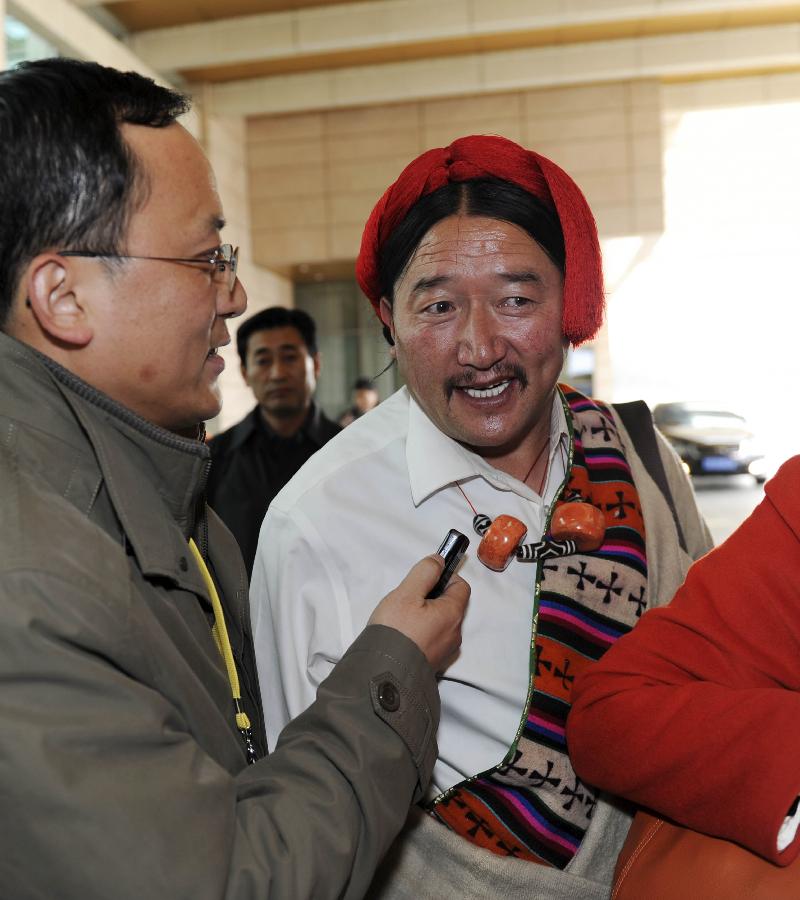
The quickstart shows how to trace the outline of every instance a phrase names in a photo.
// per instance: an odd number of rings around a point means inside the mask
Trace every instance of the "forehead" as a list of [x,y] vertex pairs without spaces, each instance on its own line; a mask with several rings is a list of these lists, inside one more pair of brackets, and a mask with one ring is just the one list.
[[265,353],[273,353],[282,350],[295,349],[308,354],[308,349],[299,331],[293,326],[281,326],[254,332],[248,339],[247,348],[248,354]]
[[222,210],[213,172],[199,144],[181,125],[174,123],[163,128],[125,124],[121,125],[121,133],[135,156],[139,167],[146,180],[145,202],[131,214],[128,232],[129,241],[153,243],[154,236],[162,246],[165,240],[175,246],[211,238],[211,245],[215,242],[213,236],[222,223]]
[[452,274],[468,274],[479,269],[515,268],[524,263],[531,265],[553,264],[537,242],[525,231],[514,224],[493,218],[462,215],[455,215],[438,222],[424,235],[410,261],[405,274],[427,270],[442,270]]

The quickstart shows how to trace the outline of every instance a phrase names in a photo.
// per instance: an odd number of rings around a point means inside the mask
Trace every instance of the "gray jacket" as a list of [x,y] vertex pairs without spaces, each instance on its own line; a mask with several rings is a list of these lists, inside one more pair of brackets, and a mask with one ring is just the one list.
[[[205,446],[154,427],[24,345],[0,333],[0,834],[0,881],[3,898],[81,898],[247,898],[360,897],[367,888],[376,865],[427,784],[435,756],[439,705],[433,674],[419,649],[399,632],[380,626],[367,627],[320,690],[317,702],[285,730],[273,755],[249,767],[234,719],[230,690],[211,631],[210,601],[186,541],[193,535],[207,561],[223,600],[246,709],[263,750],[263,731],[251,645],[244,569],[236,543],[203,501],[210,454]],[[389,680],[397,689],[399,708],[386,710],[379,687]]]

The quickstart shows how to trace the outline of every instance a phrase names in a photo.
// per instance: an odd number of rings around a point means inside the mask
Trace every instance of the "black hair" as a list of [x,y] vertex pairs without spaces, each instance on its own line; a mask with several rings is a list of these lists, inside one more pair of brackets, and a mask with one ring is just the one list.
[[[391,306],[394,300],[394,288],[408,265],[425,234],[439,221],[456,214],[487,217],[508,222],[526,231],[542,248],[563,273],[565,266],[564,238],[557,214],[549,209],[537,198],[516,184],[495,178],[485,178],[447,184],[420,199],[391,233],[381,248],[378,263],[381,292]],[[383,331],[388,343],[393,344],[389,327],[384,325]]]
[[317,353],[316,326],[312,317],[303,310],[278,306],[273,306],[259,312],[242,322],[236,333],[237,349],[242,365],[246,365],[247,359],[247,346],[250,336],[257,332],[282,327],[293,327],[299,332],[305,344],[309,354],[313,356]]
[[377,390],[374,381],[370,378],[365,376],[361,376],[356,379],[353,386],[353,390]]
[[190,107],[188,98],[134,72],[123,72],[94,63],[62,58],[26,62],[14,69],[0,73],[0,329],[6,323],[24,267],[39,253],[49,249],[83,248],[105,253],[120,252],[130,214],[147,199],[148,187],[145,176],[118,128],[123,122],[157,128],[169,126]]

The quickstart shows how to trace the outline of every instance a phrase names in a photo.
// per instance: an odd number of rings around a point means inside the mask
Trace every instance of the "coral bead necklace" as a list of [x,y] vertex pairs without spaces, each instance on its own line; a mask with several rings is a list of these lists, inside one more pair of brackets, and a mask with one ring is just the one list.
[[[486,566],[495,571],[503,571],[513,558],[523,561],[536,561],[542,559],[572,555],[578,551],[587,552],[598,549],[602,545],[605,534],[605,520],[601,511],[575,493],[556,506],[551,522],[550,537],[536,543],[522,544],[527,532],[526,525],[514,516],[502,514],[492,519],[476,510],[460,484],[456,485],[474,514],[473,529],[482,538],[477,553],[478,559]],[[549,436],[537,454],[523,481],[527,482],[550,443]],[[549,467],[546,462],[536,491],[541,497]]]

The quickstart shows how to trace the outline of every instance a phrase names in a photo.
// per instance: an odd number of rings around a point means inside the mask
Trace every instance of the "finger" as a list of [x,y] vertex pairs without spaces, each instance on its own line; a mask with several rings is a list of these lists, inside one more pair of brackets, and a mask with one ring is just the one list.
[[471,593],[471,585],[458,575],[453,575],[439,600],[446,599],[450,601],[463,610],[466,606]]
[[425,557],[414,565],[401,583],[401,587],[410,591],[416,596],[425,597],[438,581],[444,567],[444,560],[439,554],[432,554]]

